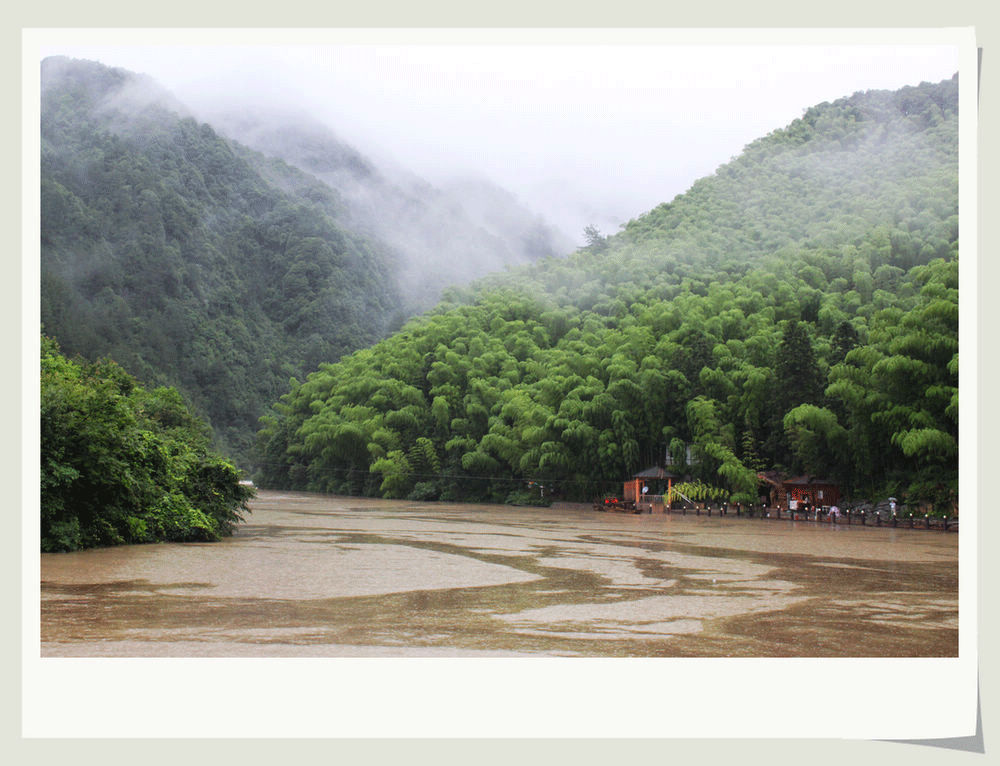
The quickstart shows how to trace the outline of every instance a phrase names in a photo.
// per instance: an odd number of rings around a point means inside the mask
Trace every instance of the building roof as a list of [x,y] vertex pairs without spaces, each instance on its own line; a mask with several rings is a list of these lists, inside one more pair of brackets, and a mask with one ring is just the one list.
[[675,478],[681,478],[681,475],[667,471],[663,468],[654,466],[646,469],[638,473],[634,474],[633,478],[652,478],[656,479]]
[[781,486],[784,478],[780,472],[771,470],[773,471],[768,471],[760,472],[756,475],[758,479],[773,486]]

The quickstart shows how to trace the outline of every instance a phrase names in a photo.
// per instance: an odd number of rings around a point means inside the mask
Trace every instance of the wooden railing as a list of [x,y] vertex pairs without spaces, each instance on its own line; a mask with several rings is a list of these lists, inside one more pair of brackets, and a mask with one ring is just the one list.
[[661,512],[674,515],[723,516],[751,519],[801,521],[836,524],[849,526],[853,525],[950,531],[958,531],[959,519],[954,517],[939,517],[926,514],[915,514],[905,510],[896,512],[844,509],[832,514],[829,506],[811,507],[807,510],[758,505],[698,503],[686,499],[683,503],[673,502],[677,507],[666,506],[664,495],[646,495],[638,502],[638,508],[648,514],[655,508],[663,508]]

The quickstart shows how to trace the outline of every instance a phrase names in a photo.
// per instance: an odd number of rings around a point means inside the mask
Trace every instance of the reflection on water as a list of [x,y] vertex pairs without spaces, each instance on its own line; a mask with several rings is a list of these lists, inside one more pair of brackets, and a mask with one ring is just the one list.
[[601,514],[586,510],[411,503],[262,491],[236,537],[214,544],[132,546],[41,556],[41,652],[47,656],[467,656],[512,655],[657,656],[958,656],[958,534],[905,529],[841,527],[784,521]]

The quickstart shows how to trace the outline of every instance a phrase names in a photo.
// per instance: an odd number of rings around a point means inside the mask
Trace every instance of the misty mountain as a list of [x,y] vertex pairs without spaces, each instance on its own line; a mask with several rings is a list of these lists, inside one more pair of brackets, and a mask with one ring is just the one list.
[[497,237],[506,237],[514,251],[519,254],[521,262],[531,262],[554,255],[564,255],[577,248],[571,238],[553,228],[540,216],[530,213],[511,192],[484,178],[468,176],[450,180],[442,185],[443,192],[451,198],[460,200],[464,213],[480,227]]
[[550,259],[483,278],[469,288],[446,290],[444,302],[378,344],[318,370],[283,396],[259,436],[264,465],[258,480],[268,486],[427,499],[535,502],[541,498],[591,499],[601,491],[620,491],[622,478],[674,455],[669,467],[703,497],[756,502],[759,470],[830,477],[851,497],[894,496],[947,513],[957,506],[958,334],[958,79],[891,92],[866,92],[814,107],[786,127],[758,140],[689,190],[563,259]]
[[326,184],[284,163],[236,144],[195,119],[147,77],[89,62],[50,57],[41,66],[41,318],[45,332],[55,337],[65,352],[90,360],[110,356],[147,385],[176,385],[213,427],[219,447],[244,461],[259,417],[294,377],[375,341],[404,319],[396,277],[399,264],[390,246],[350,230],[344,200]]
[[555,255],[564,255],[574,249],[572,240],[526,208],[511,193],[483,178],[466,178],[435,186],[405,169],[373,160],[338,138],[332,130],[304,114],[255,108],[204,113],[204,118],[225,135],[268,156],[276,157],[322,180],[336,190],[345,203],[349,228],[389,243],[401,256],[400,286],[407,311],[414,313],[430,307],[439,299],[442,288],[468,282],[489,273]]
[[[740,156],[720,167],[714,175],[699,180],[685,193],[630,222],[618,240],[660,252],[671,251],[678,255],[686,248],[690,256],[748,263],[751,257],[775,252],[786,246],[839,248],[856,244],[876,227],[888,227],[894,234],[892,265],[905,268],[936,256],[946,257],[957,234],[957,76],[947,81],[890,91],[865,92],[807,109],[802,118],[748,145]],[[706,213],[714,219],[714,226],[704,226]]]

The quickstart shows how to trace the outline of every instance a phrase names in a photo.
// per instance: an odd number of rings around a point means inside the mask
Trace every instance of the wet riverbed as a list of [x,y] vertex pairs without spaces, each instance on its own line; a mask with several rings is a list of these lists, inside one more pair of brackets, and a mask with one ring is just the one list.
[[213,544],[132,546],[41,556],[41,635],[43,656],[444,656],[554,655],[559,656],[946,657],[958,654],[958,534],[920,530],[853,527],[755,519],[605,514],[587,510],[415,503],[262,491],[235,537]]

